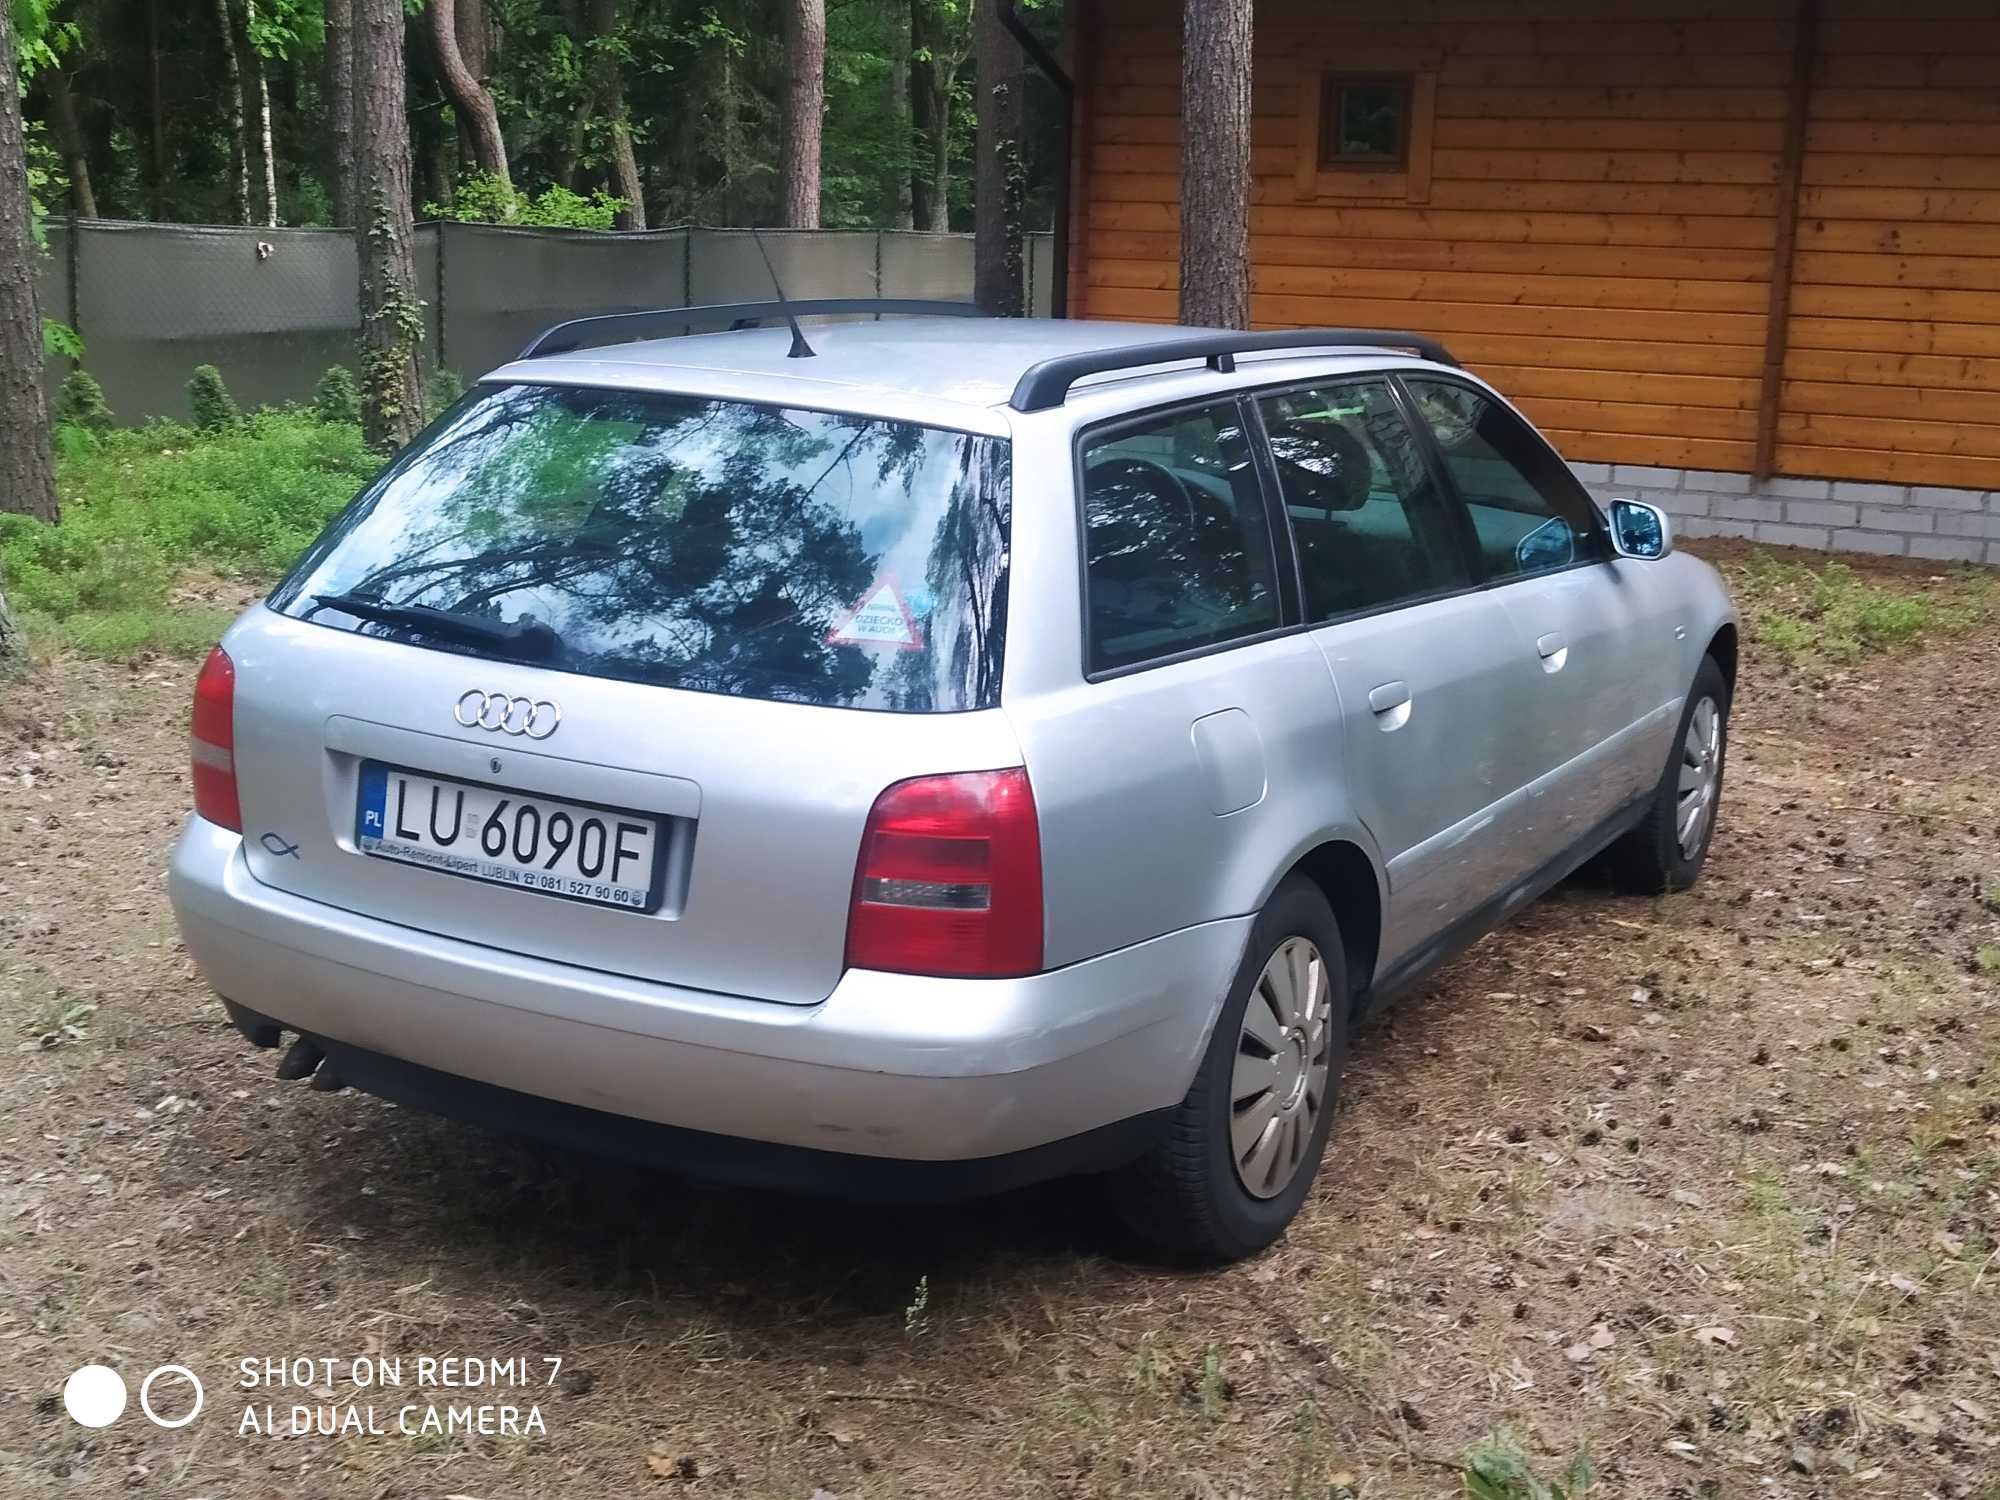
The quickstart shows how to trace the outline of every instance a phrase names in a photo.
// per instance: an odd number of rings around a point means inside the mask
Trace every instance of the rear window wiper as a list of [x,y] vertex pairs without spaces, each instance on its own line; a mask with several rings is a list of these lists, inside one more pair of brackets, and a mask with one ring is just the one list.
[[394,603],[372,596],[353,592],[315,595],[305,617],[329,607],[374,623],[401,626],[464,643],[491,646],[516,655],[547,656],[561,648],[561,638],[553,627],[532,617],[508,623],[423,605]]

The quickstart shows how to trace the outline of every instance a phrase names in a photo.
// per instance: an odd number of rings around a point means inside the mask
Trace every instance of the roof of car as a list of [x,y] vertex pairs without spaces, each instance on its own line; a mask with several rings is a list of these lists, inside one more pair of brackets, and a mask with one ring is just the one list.
[[[822,323],[806,328],[814,359],[790,359],[791,333],[779,326],[599,346],[517,362],[494,372],[490,378],[604,381],[607,376],[628,371],[635,384],[670,386],[675,371],[838,386],[853,391],[987,408],[1006,404],[1023,374],[1037,363],[1061,356],[1129,347],[1205,330],[1145,324],[1080,320],[969,318],[890,318],[878,320]],[[1346,348],[1339,352],[1348,357],[1391,355],[1392,351]]]

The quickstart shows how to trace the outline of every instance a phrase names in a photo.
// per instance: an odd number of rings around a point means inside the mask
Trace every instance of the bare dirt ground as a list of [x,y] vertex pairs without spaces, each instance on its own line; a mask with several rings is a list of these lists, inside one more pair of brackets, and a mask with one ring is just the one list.
[[[1360,1045],[1318,1193],[1286,1240],[1255,1263],[1195,1274],[1119,1256],[1088,1185],[1059,1186],[965,1209],[896,1211],[709,1189],[556,1156],[358,1097],[273,1082],[272,1059],[236,1038],[178,946],[159,872],[184,810],[188,662],[119,667],[57,659],[0,688],[0,1496],[754,1496],[1457,1496],[1466,1447],[1501,1429],[1525,1463],[1553,1479],[1587,1446],[1604,1496],[2000,1496],[2000,731],[2000,607],[1842,665],[1802,648],[1746,647],[1721,836],[1696,892],[1647,903],[1574,882],[1480,945]],[[536,1406],[543,1432],[400,1434],[397,1412],[431,1404]],[[125,1417],[93,1432],[64,1414],[63,1379],[90,1360],[118,1366],[135,1388]],[[167,1362],[197,1371],[209,1392],[200,1418],[171,1432],[139,1416],[137,1379]],[[269,1402],[282,1432],[292,1407],[373,1409],[383,1435],[256,1437],[238,1429]],[[417,1389],[419,1355],[527,1359],[528,1375],[482,1389]],[[341,1362],[305,1388],[241,1390],[237,1361],[295,1356]],[[1954,598],[1992,588],[1906,566],[1859,569],[1895,597]],[[1750,613],[1798,589],[1726,552]],[[402,1388],[356,1389],[354,1357],[403,1357]],[[164,1416],[185,1410],[185,1388],[155,1392]]]

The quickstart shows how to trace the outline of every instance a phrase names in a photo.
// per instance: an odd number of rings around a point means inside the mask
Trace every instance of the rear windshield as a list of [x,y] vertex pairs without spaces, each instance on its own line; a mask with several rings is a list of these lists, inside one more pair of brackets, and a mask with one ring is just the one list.
[[[287,615],[448,651],[666,686],[769,699],[907,712],[953,712],[998,703],[1004,634],[1011,496],[1006,441],[895,421],[650,393],[511,384],[476,388],[330,526],[269,602]],[[328,601],[342,595],[368,618]]]

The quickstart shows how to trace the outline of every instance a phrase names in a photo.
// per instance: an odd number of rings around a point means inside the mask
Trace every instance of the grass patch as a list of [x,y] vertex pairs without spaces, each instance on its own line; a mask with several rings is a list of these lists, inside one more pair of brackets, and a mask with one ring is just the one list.
[[125,661],[150,652],[192,653],[211,644],[230,614],[211,605],[188,605],[171,597],[177,580],[195,569],[241,578],[266,579],[288,566],[382,463],[354,426],[321,422],[306,411],[268,409],[209,433],[168,422],[99,434],[69,425],[59,431],[59,475],[64,517],[55,527],[13,515],[0,515],[0,586],[28,630],[88,655]]
[[1732,571],[1732,582],[1759,643],[1786,661],[1817,659],[1850,664],[1867,654],[1905,648],[1932,634],[1956,634],[1973,628],[1988,615],[1993,582],[1981,571],[1962,567],[1942,579],[1917,577],[1885,583],[1866,581],[1846,564],[1834,560],[1817,568],[1759,554]]
[[1577,1452],[1558,1478],[1544,1479],[1536,1471],[1519,1438],[1503,1427],[1471,1446],[1462,1457],[1463,1492],[1468,1500],[1579,1500],[1595,1486],[1598,1476],[1587,1450]]

